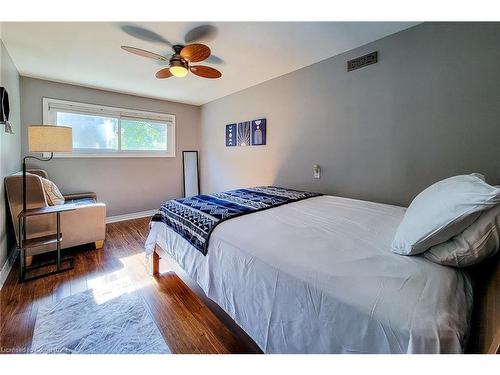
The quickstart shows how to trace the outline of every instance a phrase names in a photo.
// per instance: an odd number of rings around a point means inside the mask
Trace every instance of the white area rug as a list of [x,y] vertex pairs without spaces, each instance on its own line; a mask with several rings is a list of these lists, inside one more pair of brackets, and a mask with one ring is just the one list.
[[31,349],[31,353],[113,354],[148,354],[171,353],[155,323],[141,298],[132,293],[127,293],[104,301],[95,297],[93,291],[89,290],[64,299],[54,304],[43,306],[39,308],[36,320]]

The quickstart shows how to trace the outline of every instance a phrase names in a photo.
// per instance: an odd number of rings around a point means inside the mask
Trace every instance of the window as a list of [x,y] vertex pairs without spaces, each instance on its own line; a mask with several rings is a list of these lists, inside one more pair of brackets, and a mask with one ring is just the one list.
[[43,123],[61,126],[70,126],[73,130],[73,153],[56,153],[54,157],[175,157],[175,115],[139,111],[127,109],[94,105],[47,98],[43,98]]

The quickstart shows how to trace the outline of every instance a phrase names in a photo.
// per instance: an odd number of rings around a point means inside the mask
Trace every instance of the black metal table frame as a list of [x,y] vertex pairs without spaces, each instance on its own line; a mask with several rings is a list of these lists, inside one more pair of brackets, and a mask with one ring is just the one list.
[[[55,261],[42,263],[34,266],[26,267],[26,250],[25,243],[27,239],[26,236],[26,224],[27,216],[25,215],[19,218],[20,255],[19,281],[22,282],[34,280],[43,277],[56,274],[70,270],[74,268],[73,258],[69,257],[62,259],[61,256],[61,244],[60,215],[60,210],[56,212],[56,248],[55,250],[57,253]],[[39,269],[51,265],[56,265],[56,270],[31,277],[26,277],[27,272],[35,269]],[[66,262],[70,262],[68,266],[62,268],[62,263]]]

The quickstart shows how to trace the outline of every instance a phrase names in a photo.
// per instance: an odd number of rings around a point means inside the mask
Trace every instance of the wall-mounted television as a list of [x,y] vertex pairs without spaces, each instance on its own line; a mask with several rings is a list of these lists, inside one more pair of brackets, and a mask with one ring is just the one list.
[[5,126],[5,131],[8,133],[12,133],[12,129],[10,124],[9,121],[9,115],[10,111],[8,94],[7,90],[3,87],[0,87],[0,124],[4,124]]

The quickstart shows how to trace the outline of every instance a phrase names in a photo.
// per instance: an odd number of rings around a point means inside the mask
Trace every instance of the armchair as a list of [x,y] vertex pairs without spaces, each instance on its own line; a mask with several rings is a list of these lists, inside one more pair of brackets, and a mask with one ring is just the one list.
[[[62,249],[89,243],[94,243],[97,249],[102,248],[105,240],[105,227],[106,207],[104,203],[98,203],[96,194],[90,192],[64,195],[66,202],[76,204],[76,210],[61,213]],[[17,243],[19,244],[19,236],[18,215],[23,210],[22,175],[18,173],[5,178],[6,197],[15,233]],[[47,178],[46,171],[39,169],[32,169],[27,176],[27,208],[39,208],[48,206],[43,187],[40,177]],[[27,239],[53,234],[56,232],[55,215],[44,215],[27,218]],[[30,257],[53,249],[48,246],[41,246],[31,249],[27,255]]]

